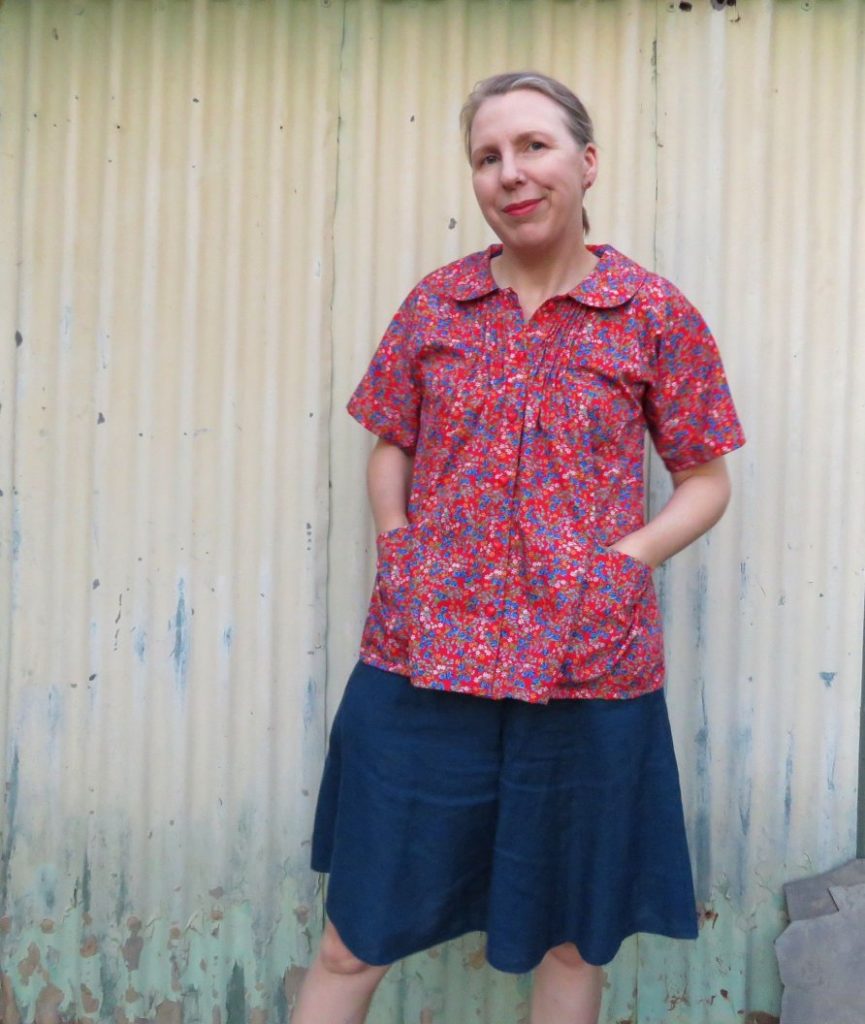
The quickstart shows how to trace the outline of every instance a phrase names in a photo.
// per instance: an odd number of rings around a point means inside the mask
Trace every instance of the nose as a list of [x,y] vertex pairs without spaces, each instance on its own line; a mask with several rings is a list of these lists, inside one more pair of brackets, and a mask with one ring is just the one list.
[[523,172],[514,153],[504,152],[501,158],[501,165],[500,173],[502,185],[507,188],[512,188],[520,184],[525,180]]

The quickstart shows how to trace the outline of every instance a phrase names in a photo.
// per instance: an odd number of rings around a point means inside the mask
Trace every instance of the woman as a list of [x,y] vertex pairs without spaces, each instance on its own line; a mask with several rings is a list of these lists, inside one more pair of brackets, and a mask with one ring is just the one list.
[[[663,642],[651,570],[712,527],[724,511],[731,490],[722,456],[744,442],[715,345],[701,317],[674,286],[606,246],[586,246],[583,198],[598,174],[591,122],[580,101],[562,84],[533,72],[485,79],[471,93],[462,114],[475,196],[500,243],[436,271],[415,287],[395,316],[347,408],[378,437],[368,468],[369,495],[378,533],[377,575],[360,651],[334,724],[317,811],[312,867],[329,873],[326,933],[298,1000],[293,1024],[361,1024],[377,984],[395,959],[472,930],[487,931],[487,960],[503,971],[534,971],[531,1024],[596,1024],[603,971],[625,936],[640,931],[694,939],[696,915],[677,773],[663,692]],[[646,430],[673,477],[674,494],[657,516],[644,523],[643,459]]]

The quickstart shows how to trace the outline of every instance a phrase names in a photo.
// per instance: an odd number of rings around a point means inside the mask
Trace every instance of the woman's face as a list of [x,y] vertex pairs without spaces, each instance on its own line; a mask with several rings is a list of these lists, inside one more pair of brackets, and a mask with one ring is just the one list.
[[575,241],[582,242],[582,204],[585,191],[594,182],[597,170],[596,150],[593,143],[581,148],[568,129],[562,109],[549,97],[533,89],[519,89],[484,100],[476,113],[471,127],[470,154],[474,192],[483,215],[506,249],[527,254],[539,253],[572,246]]

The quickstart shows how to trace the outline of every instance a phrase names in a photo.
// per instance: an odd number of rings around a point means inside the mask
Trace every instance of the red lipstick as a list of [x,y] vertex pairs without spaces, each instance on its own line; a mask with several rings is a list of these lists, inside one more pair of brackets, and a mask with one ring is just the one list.
[[523,216],[533,211],[540,203],[542,199],[534,199],[510,204],[502,209],[504,212],[512,216]]

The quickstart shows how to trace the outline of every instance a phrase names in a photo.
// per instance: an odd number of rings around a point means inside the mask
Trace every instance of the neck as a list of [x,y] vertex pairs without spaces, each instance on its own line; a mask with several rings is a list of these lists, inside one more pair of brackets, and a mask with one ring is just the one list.
[[577,244],[563,252],[530,253],[503,248],[501,255],[492,262],[492,273],[499,287],[510,287],[522,298],[528,298],[535,307],[552,296],[567,293],[577,286],[596,266],[598,258],[586,247],[582,237]]

